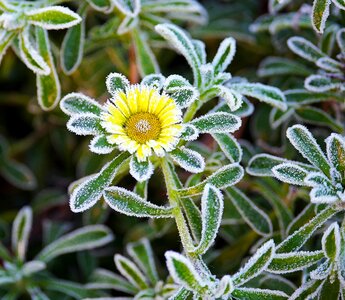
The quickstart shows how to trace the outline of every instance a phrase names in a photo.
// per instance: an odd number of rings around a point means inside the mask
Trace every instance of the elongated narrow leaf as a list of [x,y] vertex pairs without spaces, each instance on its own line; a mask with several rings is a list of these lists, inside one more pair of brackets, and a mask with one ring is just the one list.
[[317,229],[323,225],[327,220],[339,211],[336,207],[328,206],[302,227],[284,240],[284,241],[277,246],[276,251],[278,253],[285,253],[293,251],[296,251],[302,247]]
[[257,276],[262,272],[265,271],[268,266],[272,260],[274,256],[275,252],[275,245],[272,239],[268,241],[256,251],[256,252],[244,266],[237,273],[233,275],[233,281],[235,286],[239,286],[244,284],[244,283]]
[[313,72],[303,65],[303,64],[291,59],[278,57],[268,57],[262,61],[259,67],[258,72],[259,77],[269,77],[281,75],[307,76]]
[[226,189],[226,194],[230,200],[237,209],[240,214],[245,221],[253,230],[261,235],[266,236],[272,234],[272,224],[267,214],[258,207],[243,193],[235,187],[230,187]]
[[104,166],[101,171],[97,174],[89,178],[84,181],[77,187],[73,191],[70,197],[70,207],[73,212],[81,212],[91,207],[100,199],[105,188],[109,186],[115,177],[118,170],[124,162],[125,163],[130,154],[124,152],[118,156],[113,160]]
[[42,57],[50,69],[50,73],[47,75],[37,75],[37,90],[38,102],[42,109],[47,110],[51,110],[55,108],[58,103],[60,99],[61,93],[61,89],[59,80],[54,63],[50,47],[48,35],[46,30],[38,27],[36,27],[36,32],[37,46],[38,52]]
[[345,141],[344,137],[338,134],[336,134],[332,133],[326,140],[326,142],[327,156],[333,167],[340,172],[344,172],[345,170]]
[[246,169],[246,170],[250,175],[257,176],[274,176],[273,171],[272,173],[272,168],[278,165],[287,161],[286,159],[267,154],[259,154],[254,156],[250,159],[250,160]]
[[228,66],[231,62],[235,54],[236,50],[236,42],[232,37],[228,37],[230,38],[227,38],[222,41],[214,58],[212,64],[213,65],[215,74],[217,74],[224,71]]
[[158,206],[147,201],[135,194],[123,188],[117,187],[110,187],[105,189],[104,196],[105,200],[110,207],[117,211],[125,214],[131,216],[141,217],[160,218],[167,218],[172,217],[172,207],[164,207]]
[[237,92],[246,96],[252,97],[261,101],[269,104],[282,110],[286,110],[287,108],[285,96],[278,88],[273,87],[265,85],[258,83],[237,83],[235,84],[231,84],[229,87]]
[[106,135],[98,135],[100,136],[95,136],[91,141],[89,147],[90,151],[99,154],[107,154],[111,152],[115,149],[114,145],[110,144],[107,139]]
[[208,184],[205,187],[203,195],[201,201],[202,223],[202,231],[201,238],[200,242],[194,251],[195,253],[200,254],[204,254],[210,248],[214,241],[217,235],[220,225],[222,217],[223,209],[223,197],[220,191],[212,186]]
[[268,300],[282,300],[287,299],[290,297],[288,295],[283,292],[275,290],[262,289],[252,288],[237,288],[233,291],[232,295],[238,299],[249,300],[259,300],[263,299]]
[[[305,59],[312,62],[316,63],[317,60],[325,56],[325,54],[320,51],[316,46],[304,38],[295,36],[290,38],[287,43],[290,49],[291,50],[296,54]],[[325,0],[320,0],[323,1]]]
[[319,33],[323,33],[325,26],[326,21],[329,15],[329,8],[331,1],[332,0],[314,0],[313,2],[312,15],[312,23],[315,30]]
[[184,147],[180,147],[170,152],[170,155],[177,164],[187,171],[193,173],[199,173],[203,171],[205,167],[205,162],[202,156],[197,152]]
[[153,255],[153,252],[150,244],[148,240],[147,239],[143,239],[138,242],[129,244],[128,243],[127,249],[128,253],[129,253],[136,263],[146,275],[147,275],[151,282],[153,284],[157,283],[159,279]]
[[133,285],[139,289],[144,289],[148,288],[148,284],[145,277],[136,265],[130,260],[123,256],[117,253],[114,257],[115,264],[117,268],[124,277]]
[[12,234],[12,249],[16,255],[20,260],[24,260],[26,253],[28,244],[29,236],[31,230],[32,224],[32,211],[30,207],[26,206],[19,211],[13,223]]
[[101,105],[96,101],[95,100],[80,93],[70,93],[63,98],[60,103],[60,107],[63,112],[70,116],[73,116],[79,114],[83,114],[88,113],[93,114],[96,116],[100,116],[103,109]]
[[322,286],[322,280],[309,280],[300,287],[293,293],[289,299],[292,300],[299,300],[312,299],[317,296]]
[[327,92],[336,90],[344,88],[343,87],[343,82],[340,80],[335,78],[334,80],[333,78],[323,75],[309,75],[311,76],[307,77],[304,83],[304,87],[309,91],[318,93],[319,92]]
[[7,31],[3,29],[0,29],[0,64],[2,60],[2,59],[15,36],[16,36],[16,33],[12,31]]
[[87,0],[87,1],[94,9],[102,12],[107,13],[111,12],[113,8],[113,1],[111,0]]
[[287,136],[291,143],[303,156],[305,158],[321,170],[327,175],[331,174],[330,173],[330,166],[327,159],[314,138],[307,128],[301,125],[295,125],[287,129]]
[[341,238],[340,234],[339,225],[335,222],[334,221],[327,229],[323,235],[322,240],[322,248],[326,256],[333,261],[334,261],[338,260],[339,254],[340,256],[341,246]]
[[57,30],[71,27],[81,22],[81,17],[77,14],[70,10],[69,8],[60,6],[49,6],[51,7],[38,8],[30,10],[26,13],[26,17],[29,22],[34,25],[42,27],[48,30],[55,29]]
[[299,252],[295,252],[276,254],[269,265],[267,269],[268,272],[276,274],[282,274],[294,272],[302,270],[310,266],[315,264],[325,257],[323,251],[315,251],[311,252],[305,251],[301,251]]
[[105,133],[105,131],[101,124],[101,118],[98,117],[93,114],[87,113],[83,114],[77,115],[72,116],[68,122],[67,123],[67,129],[74,133],[78,135],[100,135]]
[[[285,91],[285,94],[287,102],[290,106],[295,106],[299,107],[301,105],[309,104],[327,101],[330,99],[337,99],[337,97],[334,93],[330,93],[324,92],[315,93],[308,91],[304,89],[291,89],[293,90],[289,90]],[[344,100],[339,98],[339,102],[340,101]]]
[[308,174],[308,171],[295,164],[289,162],[287,163],[283,163],[276,166],[272,168],[272,171],[275,177],[280,180],[287,183],[295,185],[299,185],[303,186],[306,185],[305,180]]
[[202,194],[203,191],[206,184],[208,183],[219,189],[223,189],[230,186],[235,185],[239,181],[240,181],[243,176],[243,169],[238,163],[234,163],[223,167],[218,170],[210,176],[200,183],[191,187],[179,190],[180,197],[186,197],[194,195]]
[[149,179],[153,173],[154,169],[152,164],[150,160],[148,159],[145,161],[139,161],[135,155],[134,154],[131,158],[130,163],[130,173],[137,181],[141,182],[145,181]]
[[107,244],[113,240],[113,235],[109,229],[103,225],[90,225],[76,230],[59,238],[52,243],[47,246],[38,254],[36,259],[44,262],[48,262],[54,258],[63,254],[96,248]]
[[54,278],[50,278],[43,281],[44,286],[46,290],[58,292],[63,293],[61,294],[67,295],[74,298],[75,299],[83,299],[89,295],[90,291],[86,290],[84,286],[81,284],[69,281],[56,279]]
[[231,163],[240,162],[242,158],[242,149],[241,147],[235,138],[231,135],[227,133],[216,133],[211,136],[215,139],[222,151],[230,161]]

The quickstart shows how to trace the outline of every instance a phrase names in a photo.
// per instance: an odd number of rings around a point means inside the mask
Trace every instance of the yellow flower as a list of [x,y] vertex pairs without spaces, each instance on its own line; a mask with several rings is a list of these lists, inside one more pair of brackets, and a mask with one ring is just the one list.
[[102,113],[102,125],[109,134],[107,137],[108,142],[112,144],[116,144],[120,150],[135,153],[139,161],[144,161],[154,153],[158,156],[164,156],[165,152],[169,152],[175,148],[178,142],[182,130],[181,119],[182,113],[180,109],[172,98],[165,94],[161,94],[154,88],[143,85],[132,85],[125,90],[127,91],[119,90],[115,93],[113,98],[106,103],[106,112]]

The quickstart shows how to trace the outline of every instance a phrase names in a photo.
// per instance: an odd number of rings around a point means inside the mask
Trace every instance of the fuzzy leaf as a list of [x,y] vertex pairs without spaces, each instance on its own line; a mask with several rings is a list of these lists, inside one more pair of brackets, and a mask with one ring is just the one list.
[[258,72],[259,77],[272,77],[280,75],[306,76],[310,75],[311,71],[302,64],[291,59],[278,57],[268,57],[262,61],[259,67]]
[[269,218],[265,212],[258,207],[243,193],[235,187],[231,187],[226,189],[226,194],[229,198],[240,214],[247,224],[256,232],[261,235],[266,236],[272,234],[272,224]]
[[326,140],[327,157],[334,168],[340,172],[340,173],[345,171],[345,141],[344,137],[338,134],[336,134],[332,133]]
[[236,51],[236,42],[232,37],[228,37],[222,41],[212,62],[212,64],[214,68],[215,74],[217,74],[224,71],[229,65],[233,59],[234,56]]
[[334,221],[327,229],[324,233],[322,239],[322,248],[326,256],[333,261],[334,261],[338,260],[339,254],[340,256],[341,246],[341,238],[340,234],[339,225],[335,222]]
[[230,186],[235,185],[239,181],[240,181],[243,176],[243,169],[238,163],[234,163],[223,167],[219,169],[210,176],[200,183],[188,188],[178,190],[181,197],[186,197],[194,195],[202,194],[204,188],[207,183],[219,189],[223,189]]
[[336,39],[339,47],[342,53],[345,53],[345,28],[338,30],[338,31],[336,35]]
[[106,81],[106,86],[109,93],[113,95],[116,95],[118,90],[120,90],[124,91],[128,88],[130,83],[129,82],[127,78],[123,75],[119,73],[111,73],[107,76]]
[[44,60],[50,69],[50,73],[47,75],[43,75],[37,74],[37,90],[38,102],[42,109],[47,110],[51,110],[55,108],[58,103],[60,99],[61,93],[61,89],[59,80],[54,63],[50,47],[48,35],[46,30],[36,26],[36,34],[37,46],[38,52]]
[[295,185],[299,185],[303,186],[306,185],[305,180],[308,174],[308,171],[295,164],[289,162],[287,163],[283,163],[276,166],[272,168],[272,171],[275,177],[281,181],[291,184]]
[[16,33],[11,31],[7,31],[3,29],[0,29],[0,64],[2,60],[2,59],[11,43],[16,35]]
[[129,155],[126,151],[118,156],[110,162],[105,165],[98,174],[92,176],[84,181],[77,187],[73,191],[70,197],[70,207],[73,212],[81,212],[91,207],[100,199],[105,188],[109,186],[112,182],[115,177],[117,172],[123,163],[125,163]]
[[167,218],[172,217],[172,207],[164,207],[158,206],[147,201],[135,194],[123,188],[117,187],[110,187],[105,189],[104,194],[104,198],[108,205],[113,209],[121,213],[123,213],[129,216],[143,217],[158,218]]
[[282,158],[267,154],[257,154],[251,158],[246,169],[246,170],[250,175],[257,176],[274,176],[273,171],[272,173],[272,168],[278,165],[287,161],[287,160]]
[[180,138],[186,141],[192,141],[197,139],[199,135],[199,132],[196,127],[190,124],[184,124],[183,126],[183,130],[181,134]]
[[321,283],[323,282],[320,280],[309,280],[300,287],[293,293],[289,299],[290,300],[299,300],[312,299],[317,296],[318,293],[322,286]]
[[91,98],[84,95],[80,93],[70,93],[63,98],[60,103],[60,107],[63,112],[70,116],[72,116],[80,114],[93,114],[96,116],[100,116],[103,109],[101,105],[96,101]]
[[81,17],[77,14],[70,10],[69,8],[60,6],[49,6],[51,7],[38,8],[30,10],[26,13],[26,17],[30,24],[34,25],[39,26],[48,30],[54,29],[56,30],[68,28],[73,26],[81,22]]
[[220,191],[211,185],[207,184],[205,187],[201,201],[202,223],[202,231],[201,238],[200,242],[193,252],[201,255],[206,253],[211,246],[213,244],[218,232],[222,218],[224,202],[223,204],[223,196]]
[[158,90],[160,90],[163,86],[166,81],[169,77],[166,80],[165,77],[161,74],[151,74],[146,76],[142,79],[141,84],[148,86],[150,86],[155,88]]
[[242,158],[242,149],[238,142],[237,141],[232,135],[225,133],[214,133],[216,134],[212,134],[212,136],[216,141],[220,147],[222,151],[230,161],[231,163],[240,162]]
[[325,26],[326,21],[329,15],[329,9],[331,2],[331,0],[314,0],[313,2],[312,15],[312,23],[315,30],[319,33],[323,33]]
[[31,231],[32,225],[32,209],[28,206],[24,206],[18,213],[13,223],[12,232],[12,250],[21,261],[25,260],[29,237]]
[[36,259],[47,263],[48,262],[60,255],[84,250],[91,249],[102,246],[109,243],[114,239],[113,235],[109,229],[103,225],[89,225],[76,230],[61,237],[50,244],[43,249],[41,251],[37,256]]
[[175,162],[181,167],[187,171],[193,173],[199,173],[203,171],[205,167],[205,162],[202,156],[197,152],[184,147],[180,147],[170,152],[170,155]]
[[129,16],[133,17],[137,16],[140,11],[141,6],[141,2],[138,0],[112,0],[120,11],[126,15]]
[[89,147],[90,151],[99,154],[107,154],[111,152],[115,149],[114,145],[108,143],[106,135],[97,135],[99,136],[95,136],[91,141]]
[[276,254],[275,255],[267,269],[268,272],[276,274],[282,274],[294,272],[302,270],[310,266],[315,264],[325,257],[323,251],[315,251],[311,252],[305,251],[301,251],[299,252],[295,252]]
[[334,94],[325,92],[326,93],[315,93],[301,89],[296,89],[292,90],[289,90],[285,91],[286,100],[289,105],[298,107],[301,105],[316,103],[327,101],[329,101],[329,99],[333,99],[337,97]]
[[216,113],[210,113],[195,119],[190,123],[197,128],[200,133],[224,133],[233,132],[239,129],[241,125],[241,119],[235,115],[223,112]]
[[28,262],[23,265],[22,271],[25,276],[29,276],[35,273],[43,270],[46,268],[46,264],[45,263],[41,261],[34,260]]
[[137,181],[142,182],[147,180],[150,178],[154,171],[153,166],[150,160],[148,159],[145,161],[139,161],[135,155],[132,155],[130,162],[130,173]]
[[72,132],[73,132],[78,135],[99,135],[105,133],[104,129],[101,125],[101,118],[90,113],[86,113],[84,114],[76,115],[72,116],[68,122],[67,123],[67,128]]
[[307,77],[305,81],[304,86],[307,90],[314,92],[326,92],[343,88],[343,83],[341,80],[335,79],[322,75],[312,75],[308,77]]
[[[193,103],[199,97],[199,93],[197,89],[192,86],[188,85],[190,86],[179,87],[165,86],[165,91],[174,99],[176,103],[180,108],[184,108],[187,107]],[[170,78],[168,77],[167,81]]]
[[93,9],[106,13],[108,13],[112,11],[113,7],[113,1],[111,0],[87,0],[87,1]]
[[317,60],[325,56],[326,55],[320,51],[316,46],[304,38],[295,36],[296,37],[293,37],[289,38],[288,43],[287,42],[289,48],[296,54],[305,59],[311,62],[317,63],[316,62]]
[[284,292],[273,290],[264,289],[250,288],[237,288],[233,291],[232,296],[236,297],[236,299],[247,300],[263,300],[261,299],[270,300],[282,300],[290,298]]
[[307,128],[301,125],[295,125],[287,129],[287,136],[291,143],[302,155],[305,158],[311,163],[323,171],[326,175],[330,175],[330,166],[327,159],[314,138]]
[[123,256],[117,253],[114,257],[115,264],[117,268],[120,272],[129,282],[140,290],[148,288],[148,285],[145,277],[136,265],[130,260]]

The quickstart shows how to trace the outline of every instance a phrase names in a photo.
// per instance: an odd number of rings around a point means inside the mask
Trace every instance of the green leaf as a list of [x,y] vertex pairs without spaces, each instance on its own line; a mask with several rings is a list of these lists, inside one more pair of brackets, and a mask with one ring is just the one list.
[[172,217],[172,207],[166,207],[158,206],[149,202],[135,194],[123,188],[117,187],[110,187],[105,189],[104,194],[104,198],[108,205],[113,209],[121,213],[125,214],[129,216],[141,217],[160,218],[168,218]]
[[166,79],[162,74],[151,74],[146,76],[142,79],[141,84],[148,86],[150,86],[155,88],[158,90],[160,90],[163,86],[170,76]]
[[333,261],[337,261],[339,258],[340,253],[341,249],[341,238],[340,234],[339,225],[335,222],[334,221],[327,229],[324,233],[322,239],[322,248],[326,256]]
[[281,243],[277,246],[276,251],[278,253],[285,253],[293,251],[296,251],[302,247],[317,229],[321,227],[326,221],[339,211],[339,208],[330,205],[320,212],[306,224],[289,236]]
[[32,287],[27,289],[29,293],[32,300],[49,300],[48,296],[44,293],[37,287]]
[[84,113],[86,114],[75,115],[70,118],[70,119],[67,123],[67,128],[72,132],[78,135],[101,135],[105,133],[105,131],[101,124],[102,119],[99,117],[91,113]]
[[256,232],[261,235],[266,236],[272,234],[272,224],[269,218],[265,212],[258,207],[243,193],[235,187],[230,187],[226,189],[226,194],[229,198],[247,224]]
[[216,141],[225,155],[230,161],[231,163],[240,162],[242,158],[242,149],[241,147],[235,138],[231,135],[227,133],[214,133],[216,134],[212,134],[212,136]]
[[344,53],[345,51],[345,30],[344,28],[339,30],[338,31],[336,35],[336,39],[339,47],[342,53]]
[[276,108],[273,108],[270,113],[269,118],[270,124],[272,128],[272,129],[276,129],[284,123],[288,121],[295,112],[296,111],[292,108],[288,108],[286,111],[282,111]]
[[25,260],[29,237],[31,231],[32,225],[32,209],[28,206],[24,206],[18,213],[13,223],[12,232],[12,249],[15,254],[21,261]]
[[70,207],[73,212],[81,212],[93,206],[102,196],[103,191],[111,184],[120,168],[126,161],[130,154],[125,151],[110,162],[105,165],[98,174],[92,176],[84,181],[77,187],[73,191],[70,197]]
[[117,268],[124,277],[134,286],[141,290],[146,289],[148,288],[148,284],[145,277],[136,265],[130,260],[123,256],[117,253],[114,257],[115,264]]
[[96,101],[91,98],[84,95],[80,93],[70,93],[67,95],[61,100],[60,105],[61,110],[66,114],[70,116],[88,113],[93,114],[96,116],[100,116],[103,110],[102,106]]
[[56,30],[68,28],[73,26],[81,22],[81,17],[77,14],[70,10],[69,8],[60,6],[52,6],[48,7],[31,9],[25,13],[27,19],[29,23],[43,28],[49,30],[53,29]]
[[56,240],[47,246],[37,255],[36,259],[47,263],[53,259],[63,254],[75,252],[100,247],[106,245],[114,239],[113,235],[109,229],[103,225],[89,225],[76,230],[65,235]]
[[104,269],[96,269],[92,275],[91,274],[90,282],[85,286],[89,289],[97,289],[95,290],[104,289],[113,289],[119,291],[120,291],[131,294],[136,294],[138,291],[138,289],[122,277],[114,273]]
[[[292,90],[288,90],[284,92],[286,97],[287,102],[289,106],[294,106],[298,107],[302,105],[310,104],[328,101],[331,99],[338,99],[338,98],[334,93],[328,92],[320,92],[316,93],[312,92],[302,89],[296,89]],[[339,98],[338,102],[344,100]]]
[[220,191],[211,185],[207,184],[205,187],[201,201],[202,225],[201,239],[197,247],[192,251],[201,255],[206,253],[213,244],[218,232],[222,218],[224,204],[223,201],[223,197]]
[[42,109],[46,110],[51,110],[55,108],[58,103],[60,99],[61,93],[61,89],[59,80],[54,63],[50,47],[48,35],[46,30],[38,27],[36,27],[36,36],[38,53],[40,54],[50,69],[50,73],[47,75],[43,75],[37,74],[37,90],[38,102]]
[[87,1],[93,9],[100,11],[104,13],[110,13],[113,9],[113,1],[109,0],[87,0]]
[[327,155],[328,159],[332,165],[337,171],[341,173],[345,171],[345,142],[344,137],[338,134],[333,133],[326,139],[326,143]]
[[208,183],[215,187],[219,189],[223,189],[230,186],[234,185],[242,179],[243,175],[243,168],[237,163],[227,165],[219,169],[210,176],[200,183],[190,187],[178,190],[181,197],[186,197],[195,195],[202,194],[206,184]]
[[321,170],[327,175],[331,174],[330,173],[330,166],[324,154],[314,138],[307,128],[301,125],[295,125],[287,129],[287,136],[291,143],[302,155],[305,158],[311,163]]
[[99,154],[107,154],[111,152],[115,149],[115,146],[109,143],[106,135],[98,135],[100,136],[95,136],[91,141],[89,147],[90,151]]
[[273,241],[274,240],[270,240],[260,247],[256,252],[249,260],[237,273],[233,275],[233,281],[235,286],[240,286],[251,279],[257,277],[261,273],[266,270],[267,267],[270,263],[274,256],[275,250],[275,245]]
[[0,64],[2,60],[2,59],[11,43],[16,35],[16,32],[12,31],[7,31],[3,29],[0,29]]
[[[134,30],[134,28],[138,26],[138,23],[139,21],[137,17],[130,16],[126,16],[118,27],[117,32],[118,35],[122,35],[130,32]],[[112,0],[114,1],[116,0]]]
[[190,261],[182,255],[178,253],[172,251],[168,251],[164,254],[167,260],[167,266],[170,274],[176,283],[178,283],[190,290],[200,293],[202,292],[206,285],[206,284],[202,279]]
[[282,110],[286,110],[287,108],[285,96],[280,89],[259,83],[232,83],[229,87],[237,92],[246,96],[252,97],[261,101],[269,104]]
[[318,300],[341,299],[341,289],[343,288],[341,283],[339,277],[332,274],[330,274],[327,278],[322,285],[321,290],[320,289]]
[[289,236],[290,235],[307,223],[311,219],[315,216],[315,206],[313,203],[309,203],[291,222],[288,227],[286,232]]
[[136,60],[139,71],[142,77],[146,76],[147,75],[160,72],[158,63],[155,57],[153,52],[144,36],[144,33],[137,30],[132,30],[132,34],[134,45],[136,57]]
[[233,132],[239,129],[241,125],[241,119],[235,115],[223,112],[217,112],[215,113],[210,113],[202,116],[198,118],[194,119],[190,123],[196,127],[200,133],[224,133]]
[[5,261],[10,261],[12,260],[11,255],[7,249],[2,243],[1,241],[0,244],[0,258]]
[[293,163],[289,162],[285,163],[283,163],[276,166],[272,168],[272,171],[274,175],[278,180],[294,185],[306,186],[308,184],[304,181],[308,175],[308,171],[297,165]]
[[[327,55],[322,52],[322,51],[309,41],[302,37],[299,37],[295,36],[290,38],[289,37],[288,44],[287,42],[289,48],[296,54],[301,57],[311,62],[317,63],[316,62],[317,60]],[[323,1],[329,1],[327,0],[320,0]]]
[[289,299],[290,300],[299,300],[312,299],[317,296],[322,286],[322,280],[309,280],[300,287],[293,293]]
[[171,43],[174,48],[183,55],[192,69],[193,70],[194,80],[196,86],[201,86],[201,76],[199,68],[200,66],[200,62],[198,54],[195,49],[192,41],[188,35],[181,29],[177,26],[172,24],[158,24],[155,28],[158,33]]
[[137,16],[140,11],[141,7],[141,1],[137,0],[112,0],[113,2],[121,12],[128,16],[133,16],[131,17]]
[[128,79],[123,75],[119,73],[111,73],[107,76],[106,80],[106,84],[108,92],[113,95],[116,95],[119,90],[124,92],[129,86],[130,84]]
[[313,72],[302,64],[294,60],[286,58],[278,57],[266,57],[260,64],[258,71],[258,75],[261,77],[272,77],[282,75],[304,76],[303,77],[310,75]]
[[[81,5],[79,12],[82,16],[83,20],[78,24],[68,29],[65,35],[62,43],[60,52],[61,66],[64,73],[68,75],[72,74],[79,66],[81,62],[83,56],[85,37],[85,26],[86,10],[86,6]],[[110,0],[98,0],[98,1],[103,2],[107,2]],[[88,0],[89,3],[98,2],[96,0],[92,1]]]
[[62,294],[67,295],[76,299],[83,299],[90,295],[90,291],[86,290],[84,286],[80,284],[73,282],[64,280],[60,280],[52,278],[51,278],[40,281],[45,288],[45,289],[62,293]]
[[274,176],[273,171],[272,173],[272,168],[282,163],[287,162],[287,160],[283,158],[278,157],[268,154],[257,154],[251,158],[246,169],[246,170],[250,175],[255,176]]
[[130,173],[137,181],[141,182],[145,181],[149,179],[153,173],[154,169],[152,164],[150,160],[148,159],[145,161],[139,161],[136,156],[137,155],[132,155],[129,166],[130,166]]
[[214,69],[215,74],[217,74],[224,71],[228,67],[232,60],[235,54],[236,50],[236,42],[232,37],[228,37],[222,41],[212,62]]
[[171,296],[170,300],[183,300],[188,299],[190,298],[187,298],[192,296],[192,292],[188,290],[183,287],[181,288],[172,296]]
[[197,152],[184,147],[179,147],[169,153],[173,160],[181,167],[187,171],[193,173],[199,173],[203,171],[205,167],[205,162],[202,156]]
[[310,76],[306,78],[304,85],[307,90],[318,93],[319,92],[327,92],[339,89],[343,89],[343,81],[339,79],[334,79],[324,75],[310,75]]
[[136,263],[147,276],[152,284],[156,284],[157,283],[159,279],[155,263],[151,246],[149,242],[146,238],[145,238],[135,243],[131,243],[127,245],[127,252],[129,253]]
[[267,269],[268,272],[276,274],[282,274],[294,272],[302,270],[319,262],[324,256],[323,251],[315,251],[311,252],[305,251],[301,251],[299,252],[295,252],[276,254],[269,265]]
[[261,299],[270,300],[282,300],[290,298],[285,293],[280,291],[263,289],[251,288],[237,288],[233,291],[232,296],[236,297],[236,299],[247,300],[263,300]]
[[314,0],[313,2],[312,15],[312,23],[315,30],[319,33],[323,33],[325,26],[326,21],[329,15],[329,10],[330,8],[331,0]]

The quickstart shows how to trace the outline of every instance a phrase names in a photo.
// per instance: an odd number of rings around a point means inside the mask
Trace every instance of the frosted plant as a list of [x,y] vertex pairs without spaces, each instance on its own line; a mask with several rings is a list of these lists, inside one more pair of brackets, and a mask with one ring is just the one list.
[[143,239],[137,242],[128,244],[126,248],[131,258],[130,259],[117,253],[114,257],[114,261],[117,268],[121,275],[120,276],[108,270],[99,268],[94,271],[90,278],[91,282],[85,286],[90,290],[113,290],[120,291],[133,296],[133,299],[153,299],[160,300],[167,299],[175,293],[178,288],[178,285],[173,283],[170,279],[164,280],[160,279],[150,242],[146,239]]
[[33,216],[32,209],[28,206],[22,208],[17,215],[13,223],[12,230],[12,242],[11,253],[0,242],[0,257],[3,261],[3,265],[0,268],[0,294],[3,299],[16,299],[28,294],[34,299],[48,299],[46,293],[54,291],[79,299],[94,295],[89,292],[80,284],[65,280],[60,280],[47,273],[48,264],[59,256],[66,254],[89,249],[93,249],[107,244],[113,240],[113,236],[111,232],[107,227],[100,225],[85,226],[62,236],[44,247],[32,260],[27,260],[27,254],[29,237],[32,227],[32,220]]
[[25,65],[36,74],[37,82],[37,93],[39,105],[45,110],[51,110],[56,106],[60,98],[60,85],[52,55],[47,30],[58,30],[68,28],[77,24],[81,21],[80,16],[69,9],[61,6],[47,6],[44,1],[29,2],[0,0],[0,11],[2,12],[0,16],[0,61],[10,45]]

